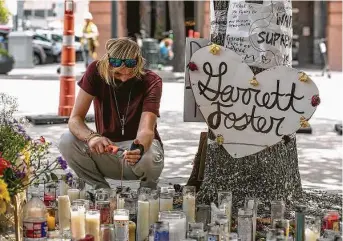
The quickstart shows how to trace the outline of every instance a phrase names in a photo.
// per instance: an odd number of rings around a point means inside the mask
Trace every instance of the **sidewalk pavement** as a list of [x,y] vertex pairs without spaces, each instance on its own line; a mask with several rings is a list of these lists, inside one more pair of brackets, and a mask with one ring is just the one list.
[[[334,130],[334,125],[341,122],[343,116],[342,111],[342,80],[343,74],[336,72],[332,73],[332,79],[327,79],[319,76],[319,71],[308,72],[316,83],[319,89],[322,102],[310,122],[313,129],[313,134],[297,134],[299,162],[299,167],[302,179],[302,183],[305,188],[316,188],[328,190],[342,190],[342,138]],[[184,83],[172,82],[164,82],[164,90],[161,103],[161,117],[158,122],[158,128],[164,143],[165,151],[165,168],[161,177],[161,186],[170,183],[185,183],[188,179],[192,169],[192,161],[196,153],[201,130],[206,131],[206,123],[187,123],[183,122]],[[17,97],[19,105],[18,114],[22,116],[42,114],[53,114],[57,113],[59,97],[59,81],[40,81],[28,79],[8,79],[0,77],[0,92],[4,92]],[[52,155],[58,156],[56,145],[61,134],[67,130],[67,124],[59,125],[29,126],[28,131],[33,137],[45,136],[47,140],[53,142]],[[94,129],[94,122],[89,125]],[[93,114],[93,106],[89,112]],[[119,184],[112,180],[111,184]]]

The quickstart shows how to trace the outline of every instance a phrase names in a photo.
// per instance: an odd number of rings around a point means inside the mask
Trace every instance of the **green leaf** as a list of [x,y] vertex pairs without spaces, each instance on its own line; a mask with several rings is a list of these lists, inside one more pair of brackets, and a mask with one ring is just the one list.
[[58,182],[58,178],[56,174],[55,173],[51,173],[50,176],[51,176],[51,180],[56,181],[54,182]]

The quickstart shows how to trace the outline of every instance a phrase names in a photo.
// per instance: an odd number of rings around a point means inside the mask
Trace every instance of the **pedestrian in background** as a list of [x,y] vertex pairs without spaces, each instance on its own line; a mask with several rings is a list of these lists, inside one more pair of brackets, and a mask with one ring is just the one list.
[[91,13],[87,12],[84,17],[85,21],[85,23],[83,29],[83,36],[82,40],[83,50],[84,55],[85,67],[87,68],[90,63],[97,59],[97,53],[96,51],[99,46],[98,38],[99,34],[98,29],[96,25],[93,21],[93,17]]

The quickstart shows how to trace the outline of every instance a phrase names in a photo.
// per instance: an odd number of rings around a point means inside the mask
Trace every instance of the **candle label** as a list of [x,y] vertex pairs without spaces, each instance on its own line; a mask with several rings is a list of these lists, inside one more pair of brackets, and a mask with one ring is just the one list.
[[46,221],[42,222],[23,222],[23,237],[26,238],[46,238],[48,230],[47,223]]
[[154,230],[154,241],[169,241],[169,231],[162,231]]
[[219,235],[208,234],[208,236],[207,241],[219,241]]
[[129,222],[127,221],[121,221],[115,220],[114,222],[116,238],[117,241],[129,241]]
[[96,205],[96,209],[100,211],[100,223],[103,224],[111,224],[111,210],[110,203],[108,202],[97,202]]

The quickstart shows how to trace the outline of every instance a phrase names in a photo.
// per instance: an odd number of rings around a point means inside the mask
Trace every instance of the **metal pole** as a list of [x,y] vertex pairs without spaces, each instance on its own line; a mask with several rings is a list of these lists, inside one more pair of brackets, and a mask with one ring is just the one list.
[[74,4],[73,0],[66,0],[65,3],[64,22],[63,45],[61,62],[60,85],[60,94],[58,114],[60,116],[70,116],[75,100],[75,58],[74,35]]
[[118,15],[117,6],[117,1],[115,0],[116,1],[112,1],[112,7],[111,22],[112,26],[111,31],[111,36],[112,38],[116,38],[118,37],[117,26],[117,13]]

